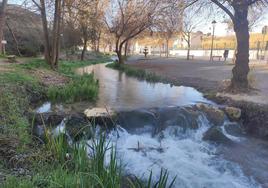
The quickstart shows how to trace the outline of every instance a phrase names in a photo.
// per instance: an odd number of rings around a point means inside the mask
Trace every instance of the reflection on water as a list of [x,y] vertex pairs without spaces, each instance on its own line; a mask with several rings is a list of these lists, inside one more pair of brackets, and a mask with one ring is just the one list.
[[171,86],[167,84],[158,83],[154,84],[151,84],[147,82],[138,80],[127,76],[124,73],[105,67],[105,64],[99,64],[97,65],[89,66],[78,70],[79,74],[85,73],[89,73],[94,72],[95,78],[99,80],[100,86],[99,94],[99,98],[96,105],[99,107],[107,106],[116,109],[133,109],[142,108],[159,107],[176,106],[180,106],[192,104],[198,102],[208,102],[198,91],[192,88],[188,87],[183,87]]

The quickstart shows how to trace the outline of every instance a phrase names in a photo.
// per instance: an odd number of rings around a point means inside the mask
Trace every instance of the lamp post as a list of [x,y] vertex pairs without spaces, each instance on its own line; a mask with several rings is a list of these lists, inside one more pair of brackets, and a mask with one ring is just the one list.
[[262,42],[261,57],[262,57],[261,60],[263,58],[264,61],[265,57],[265,51],[266,53],[265,44],[265,37],[268,32],[268,26],[264,26],[262,29],[262,33],[263,37]]
[[216,23],[217,23],[214,19],[212,22],[212,30],[213,28],[212,35],[212,39],[211,50],[210,57],[210,61],[212,61],[213,57],[213,53],[214,41],[215,31]]

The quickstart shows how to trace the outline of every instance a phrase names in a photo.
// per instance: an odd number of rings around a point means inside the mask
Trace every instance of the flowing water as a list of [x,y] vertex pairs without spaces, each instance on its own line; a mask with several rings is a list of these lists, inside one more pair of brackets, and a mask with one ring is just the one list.
[[85,67],[78,70],[80,74],[93,72],[95,76],[99,81],[100,86],[99,93],[99,98],[96,105],[99,107],[103,107],[105,106],[110,107],[114,109],[119,109],[123,110],[130,109],[147,108],[156,107],[179,106],[188,105],[193,104],[199,102],[210,102],[203,98],[201,93],[192,88],[188,87],[173,87],[168,84],[156,83],[158,84],[151,84],[145,81],[140,81],[134,78],[128,77],[124,73],[105,67],[105,64],[97,64],[97,65]]
[[[260,140],[246,137],[242,132],[237,133],[228,131],[228,127],[234,127],[239,125],[230,122],[226,119],[221,131],[233,142],[229,145],[219,144],[213,144],[202,140],[204,133],[213,125],[203,112],[195,109],[195,104],[199,102],[216,105],[202,97],[204,96],[193,88],[185,87],[173,87],[167,84],[152,84],[129,77],[115,70],[109,69],[100,64],[77,70],[80,74],[94,72],[95,77],[99,80],[100,86],[99,98],[95,105],[98,107],[108,107],[120,112],[119,117],[118,128],[109,133],[112,144],[116,146],[117,156],[122,162],[126,174],[133,174],[141,178],[148,177],[152,169],[155,180],[162,169],[168,169],[170,176],[170,180],[176,176],[175,188],[225,188],[268,187],[268,143]],[[42,108],[47,110],[49,103]]]

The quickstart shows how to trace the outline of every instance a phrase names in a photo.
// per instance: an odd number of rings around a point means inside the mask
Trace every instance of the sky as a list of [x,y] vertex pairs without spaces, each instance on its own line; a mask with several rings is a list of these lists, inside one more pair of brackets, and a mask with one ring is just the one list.
[[[228,34],[227,28],[227,24],[223,23],[222,24],[220,20],[216,25],[215,28],[215,35],[218,36],[225,36],[229,34],[231,33],[229,32]],[[260,23],[253,28],[252,32],[259,33],[261,33],[262,29],[265,25],[268,25],[268,14],[267,14]],[[208,20],[206,26],[203,26],[202,24],[201,28],[196,28],[206,34],[207,33],[211,33],[212,24],[209,24],[214,20],[212,19],[210,20]],[[215,19],[216,21],[218,20],[216,19]]]
[[[216,24],[215,31],[215,35],[218,36],[225,36],[231,33],[229,32],[228,34],[227,29],[227,25],[223,23],[221,23],[223,19],[224,18],[218,18],[218,21],[217,20],[217,18],[212,18],[211,20],[207,20],[206,23],[196,29],[197,30],[201,31],[206,34],[206,33],[210,33],[212,32],[211,30],[212,26],[211,23],[214,19],[219,23]],[[253,27],[253,32],[260,33],[261,33],[262,29],[265,25],[268,25],[268,13],[267,13],[263,20],[254,28]],[[9,0],[8,2],[11,4],[20,4],[25,0]]]

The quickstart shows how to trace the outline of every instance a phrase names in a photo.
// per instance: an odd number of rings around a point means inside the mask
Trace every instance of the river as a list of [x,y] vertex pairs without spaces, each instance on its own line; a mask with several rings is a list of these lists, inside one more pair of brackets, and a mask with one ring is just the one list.
[[[156,180],[162,168],[167,169],[171,178],[177,176],[174,187],[183,188],[243,188],[268,187],[268,142],[249,137],[242,133],[237,134],[233,134],[227,131],[228,126],[239,126],[226,119],[221,129],[225,136],[232,140],[232,144],[228,145],[207,142],[202,140],[204,133],[213,125],[205,115],[194,107],[198,103],[203,103],[217,106],[216,104],[204,98],[202,94],[193,88],[172,86],[168,84],[157,83],[155,84],[145,82],[127,76],[123,73],[112,69],[106,68],[104,63],[79,69],[77,73],[94,73],[95,78],[99,80],[100,87],[99,94],[99,98],[94,106],[108,108],[121,112],[121,122],[116,130],[110,132],[109,138],[114,146],[116,146],[117,156],[122,162],[126,174],[133,174],[141,178],[149,176],[151,169]],[[51,106],[48,102],[44,107],[48,110]]]

